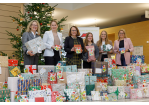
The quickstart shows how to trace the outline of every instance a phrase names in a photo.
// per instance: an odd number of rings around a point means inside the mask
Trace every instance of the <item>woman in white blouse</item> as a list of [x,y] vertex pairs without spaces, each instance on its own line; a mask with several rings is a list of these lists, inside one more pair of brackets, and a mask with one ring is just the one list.
[[[45,65],[55,65],[59,62],[57,61],[60,61],[60,53],[61,55],[60,50],[62,49],[63,43],[62,34],[58,32],[57,31],[58,26],[57,22],[53,20],[50,25],[51,29],[50,31],[46,31],[44,34],[43,38],[43,42],[45,43],[46,48],[44,52],[44,55],[43,55],[45,59]],[[59,45],[60,47],[58,51],[56,50],[55,49],[56,45]]]

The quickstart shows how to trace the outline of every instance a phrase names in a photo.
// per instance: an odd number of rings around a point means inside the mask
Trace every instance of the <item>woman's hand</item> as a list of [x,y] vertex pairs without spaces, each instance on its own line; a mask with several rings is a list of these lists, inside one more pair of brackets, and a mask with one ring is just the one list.
[[55,46],[50,47],[53,49],[55,49]]
[[87,59],[87,62],[91,62],[90,59]]
[[72,47],[71,51],[75,51],[75,47]]
[[29,51],[27,52],[30,56],[34,56],[33,51]]
[[120,55],[121,51],[119,51],[119,48],[117,51]]

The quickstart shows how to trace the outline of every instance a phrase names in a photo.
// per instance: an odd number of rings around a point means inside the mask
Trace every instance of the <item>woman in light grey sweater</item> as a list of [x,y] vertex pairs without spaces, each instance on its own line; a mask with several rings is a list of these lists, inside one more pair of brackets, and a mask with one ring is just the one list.
[[92,60],[91,62],[89,58],[88,60],[88,52],[86,48],[84,47],[87,46],[94,46],[94,48],[95,60],[93,61],[96,61],[99,56],[99,49],[96,44],[94,44],[93,38],[93,34],[90,32],[88,32],[86,36],[86,38],[84,42],[84,46],[83,55],[83,68],[91,68],[91,64]]

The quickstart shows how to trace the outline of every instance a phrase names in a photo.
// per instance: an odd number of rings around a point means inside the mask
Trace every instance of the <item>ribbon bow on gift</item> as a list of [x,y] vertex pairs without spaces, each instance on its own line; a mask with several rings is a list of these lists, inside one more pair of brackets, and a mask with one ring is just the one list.
[[118,88],[117,86],[117,90],[114,92],[111,93],[115,93],[117,97],[118,100],[118,96],[120,92],[119,93]]
[[33,75],[33,70],[38,70],[36,69],[32,69],[32,65],[30,65],[29,68],[29,73],[30,71]]

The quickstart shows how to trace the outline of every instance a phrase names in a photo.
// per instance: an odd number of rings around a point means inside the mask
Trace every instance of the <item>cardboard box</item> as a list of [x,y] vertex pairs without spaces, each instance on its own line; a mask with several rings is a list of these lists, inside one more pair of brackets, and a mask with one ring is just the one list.
[[0,82],[3,82],[8,81],[9,74],[8,67],[1,67]]
[[0,82],[0,89],[3,89],[3,82]]

